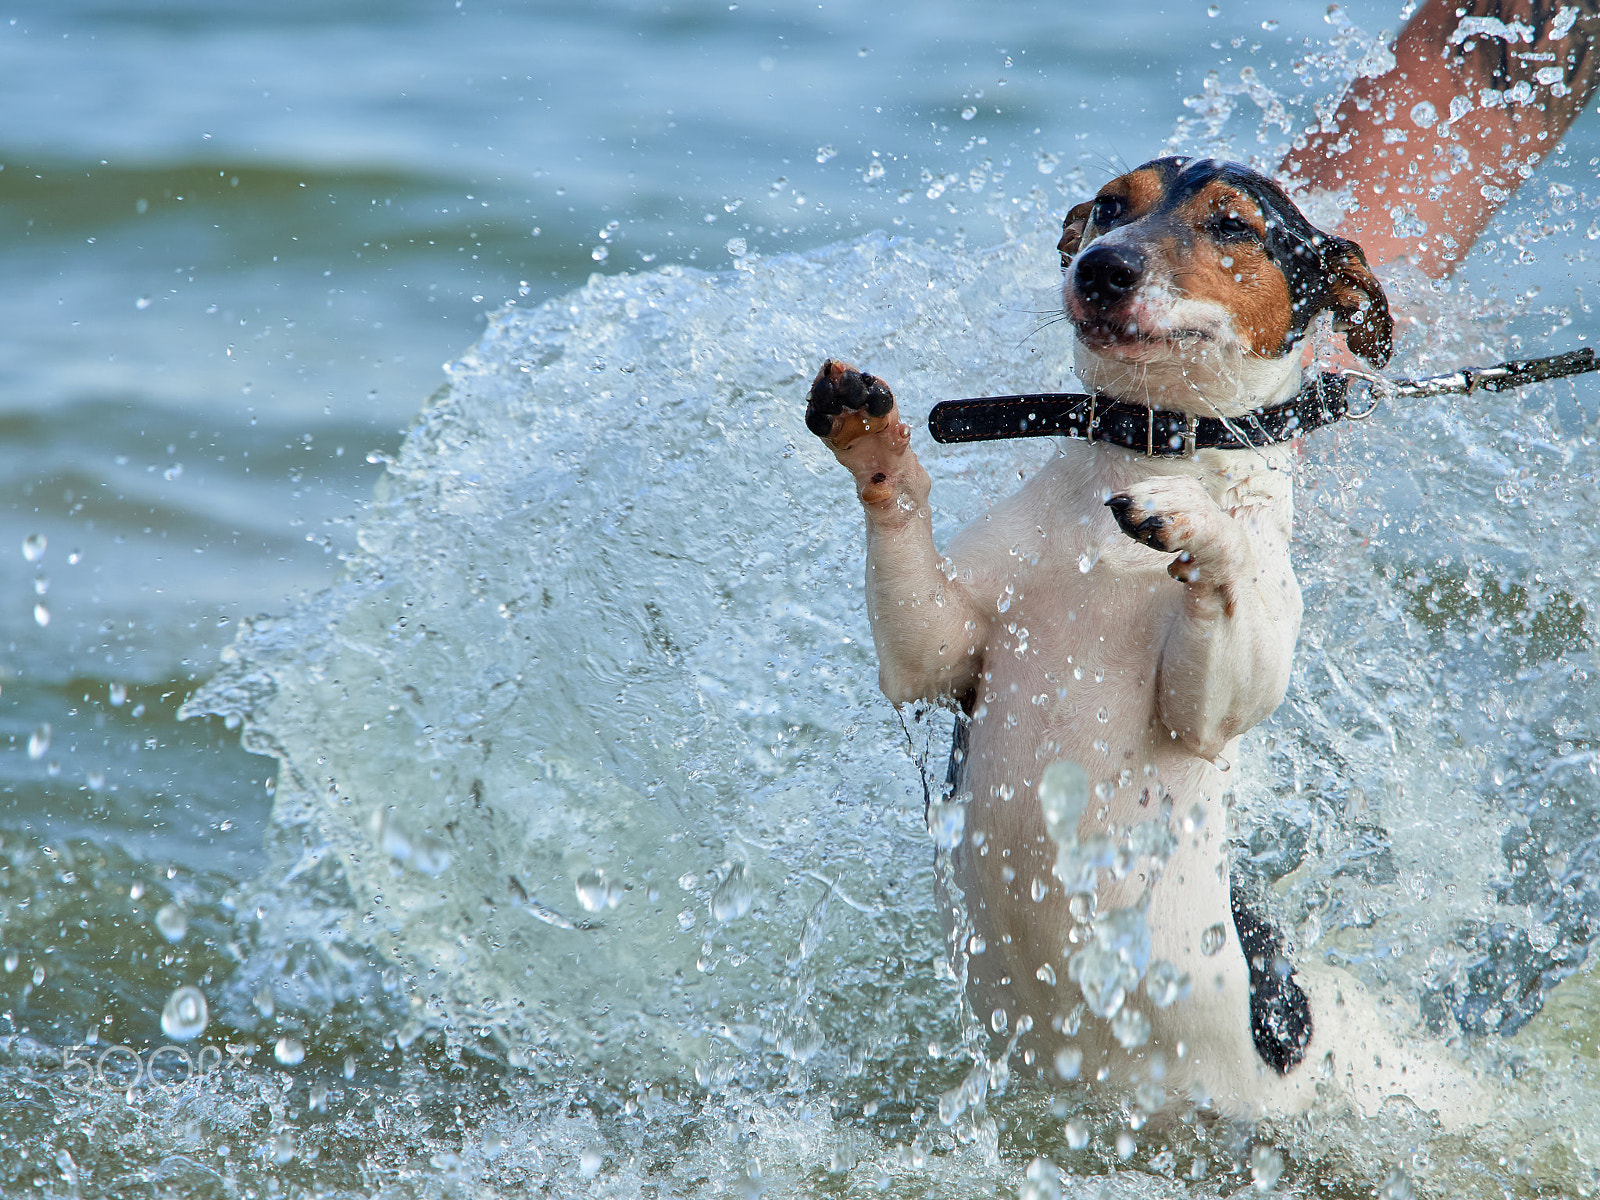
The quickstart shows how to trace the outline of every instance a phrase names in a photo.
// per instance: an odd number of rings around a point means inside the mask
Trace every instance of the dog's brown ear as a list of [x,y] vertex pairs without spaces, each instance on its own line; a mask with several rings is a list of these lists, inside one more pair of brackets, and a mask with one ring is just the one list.
[[1091,199],[1070,209],[1065,218],[1062,237],[1058,243],[1058,249],[1065,260],[1077,255],[1094,203]]
[[1335,315],[1334,330],[1346,334],[1349,348],[1376,368],[1382,368],[1391,359],[1393,324],[1385,294],[1358,245],[1345,239],[1329,237],[1325,254],[1330,306]]

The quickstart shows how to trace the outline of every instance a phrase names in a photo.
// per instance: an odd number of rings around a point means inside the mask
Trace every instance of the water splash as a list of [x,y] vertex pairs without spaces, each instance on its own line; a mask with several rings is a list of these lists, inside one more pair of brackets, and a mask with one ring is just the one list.
[[[928,1048],[966,1045],[960,989],[943,957],[926,834],[947,848],[966,833],[947,800],[926,797],[900,724],[877,696],[857,582],[860,533],[846,488],[818,447],[796,433],[798,399],[816,362],[852,329],[857,357],[895,382],[908,416],[941,396],[1061,385],[1022,363],[1004,316],[1050,286],[1050,268],[1020,243],[973,255],[875,238],[714,277],[679,271],[594,282],[560,303],[500,316],[386,475],[346,582],[284,619],[253,623],[194,707],[244,718],[246,741],[282,763],[275,818],[281,839],[336,867],[359,929],[368,915],[409,978],[429,980],[427,1019],[403,1028],[550,1078],[615,1088],[625,1114],[715,1112],[764,1138],[761,1168],[737,1167],[747,1188],[792,1164],[838,1162],[854,1186],[899,1179],[910,1193],[964,1195],[992,1177],[983,1110],[1049,1111],[1039,1092],[994,1086],[1018,1064],[990,1062],[981,1097],[973,1061]],[[1246,745],[1235,770],[1241,870],[1279,881],[1293,932],[1317,922],[1316,949],[1417,1004],[1437,995],[1445,1013],[1571,965],[1591,891],[1587,740],[1596,723],[1584,683],[1595,582],[1546,553],[1554,534],[1529,498],[1546,489],[1589,490],[1569,469],[1581,415],[1531,399],[1521,408],[1416,407],[1396,426],[1333,432],[1312,448],[1299,531],[1308,616],[1288,707]],[[1191,984],[1153,961],[1137,909],[1094,914],[1094,939],[1071,960],[1102,1018],[1138,1045],[1141,982],[1151,1005],[1183,1003]],[[1124,853],[1165,853],[1167,823],[1138,826],[1141,839],[1075,839],[1087,788],[1048,770],[1037,791],[1070,877],[1102,869]],[[1020,451],[1001,445],[931,455],[944,535],[1003,486]],[[432,829],[451,858],[439,876],[409,869],[382,843],[395,794],[408,796],[405,830]],[[847,1110],[900,1122],[865,1145],[775,1097],[813,1087]],[[1419,368],[1475,342],[1475,325],[1447,316],[1458,296],[1434,294],[1436,343],[1404,350]],[[1100,1134],[1101,1167],[1156,1162],[1161,1149],[1124,1128]],[[541,918],[536,901],[586,892],[604,908],[603,924]],[[1522,933],[1479,980],[1465,931]],[[1370,1160],[1368,1191],[1387,1177],[1386,1134],[1344,1131]],[[1226,1147],[1206,1146],[1194,1160],[1247,1186],[1249,1163]],[[582,1175],[576,1137],[599,1140],[599,1123],[540,1143]],[[1545,876],[1508,875],[1505,849],[1544,847]],[[1417,547],[1441,518],[1453,531],[1450,552]],[[730,1150],[715,1140],[680,1152],[688,1164]],[[1167,1189],[1160,1166],[1128,1186]],[[607,1154],[594,1179],[628,1178]]]

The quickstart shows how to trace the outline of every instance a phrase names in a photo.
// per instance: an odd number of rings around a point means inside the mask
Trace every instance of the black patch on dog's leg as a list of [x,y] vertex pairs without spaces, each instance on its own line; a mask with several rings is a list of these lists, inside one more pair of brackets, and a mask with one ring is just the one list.
[[1231,883],[1231,908],[1236,929],[1248,966],[1250,982],[1250,1022],[1253,1040],[1260,1057],[1280,1075],[1285,1075],[1303,1061],[1314,1029],[1307,996],[1295,980],[1292,969],[1282,954],[1283,938],[1262,914],[1253,909],[1237,879]]

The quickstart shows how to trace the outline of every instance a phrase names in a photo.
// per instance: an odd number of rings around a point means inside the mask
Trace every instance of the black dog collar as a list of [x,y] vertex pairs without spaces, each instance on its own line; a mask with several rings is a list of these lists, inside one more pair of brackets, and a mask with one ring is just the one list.
[[[1502,391],[1600,370],[1600,360],[1592,346],[1542,358],[1506,361],[1487,368],[1463,368],[1451,373],[1419,379],[1390,379],[1357,371],[1317,372],[1293,399],[1230,419],[1202,418],[1084,393],[1047,393],[952,400],[936,403],[928,417],[930,433],[941,444],[1041,436],[1068,436],[1109,443],[1154,457],[1187,457],[1199,449],[1256,449],[1282,443],[1339,419],[1364,419],[1386,395],[1403,399]],[[1366,409],[1351,413],[1348,394],[1354,381],[1372,397]]]
[[1186,414],[1083,393],[1051,393],[950,400],[935,404],[927,419],[933,439],[944,444],[1040,436],[1064,436],[1109,443],[1153,457],[1186,457],[1201,449],[1255,449],[1286,442],[1306,432],[1349,416],[1348,404],[1349,378],[1341,374],[1317,373],[1292,399],[1227,420]]

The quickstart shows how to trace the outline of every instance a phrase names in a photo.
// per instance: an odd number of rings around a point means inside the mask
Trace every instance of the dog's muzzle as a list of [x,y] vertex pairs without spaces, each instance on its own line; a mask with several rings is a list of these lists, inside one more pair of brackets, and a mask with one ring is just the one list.
[[1073,282],[1078,295],[1088,307],[1106,309],[1121,304],[1138,288],[1145,275],[1147,264],[1144,254],[1131,246],[1093,245],[1079,255],[1073,267]]

